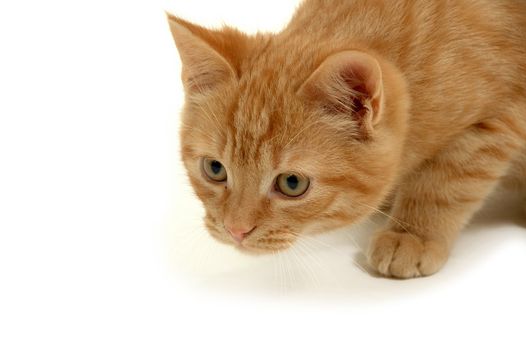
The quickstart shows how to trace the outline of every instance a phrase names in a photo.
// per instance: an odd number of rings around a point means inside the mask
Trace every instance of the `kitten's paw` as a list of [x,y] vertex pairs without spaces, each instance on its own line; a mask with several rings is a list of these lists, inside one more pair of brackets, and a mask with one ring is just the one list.
[[369,262],[378,272],[385,276],[400,278],[411,278],[430,275],[436,272],[443,266],[447,259],[448,255],[448,249],[444,243],[437,241],[423,241],[418,237],[414,235],[406,233],[398,233],[390,231],[387,231],[376,234],[371,243],[368,256]]

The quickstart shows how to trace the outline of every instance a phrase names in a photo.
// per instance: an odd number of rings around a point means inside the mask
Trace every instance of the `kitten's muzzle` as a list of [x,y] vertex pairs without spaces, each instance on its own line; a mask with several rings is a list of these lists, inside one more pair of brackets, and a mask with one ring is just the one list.
[[232,237],[237,243],[241,243],[249,234],[255,230],[256,226],[250,227],[240,226],[236,226],[226,225],[225,223],[225,227]]

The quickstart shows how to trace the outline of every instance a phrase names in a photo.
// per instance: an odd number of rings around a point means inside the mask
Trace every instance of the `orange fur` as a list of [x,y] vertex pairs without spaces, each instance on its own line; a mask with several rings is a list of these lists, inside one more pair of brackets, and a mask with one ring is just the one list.
[[[390,198],[394,198],[391,211],[392,222],[372,239],[369,255],[370,264],[384,275],[405,278],[433,274],[444,264],[456,236],[502,178],[519,189],[526,180],[526,3],[512,0],[353,0],[305,0],[285,30],[279,33],[248,36],[230,28],[208,30],[169,15],[169,23],[183,62],[182,76],[186,94],[181,135],[183,159],[193,186],[207,211],[205,222],[212,235],[223,242],[234,243],[224,226],[224,220],[255,228],[239,246],[245,250],[270,251],[286,248],[300,235],[348,225],[369,215]],[[296,199],[285,198],[274,191],[274,181],[277,175],[292,171],[303,174],[312,180],[308,193]],[[200,166],[202,156],[219,160],[227,168],[228,178],[225,184],[212,183],[204,178]]]

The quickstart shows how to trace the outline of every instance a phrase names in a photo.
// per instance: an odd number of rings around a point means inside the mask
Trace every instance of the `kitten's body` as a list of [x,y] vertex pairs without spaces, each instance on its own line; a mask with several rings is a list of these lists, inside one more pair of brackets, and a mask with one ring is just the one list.
[[[514,0],[486,1],[477,0],[433,1],[426,0],[402,1],[382,1],[360,0],[350,1],[312,0],[307,2],[300,9],[288,27],[273,40],[274,49],[268,49],[269,54],[258,59],[268,62],[275,62],[281,69],[293,72],[280,78],[291,81],[291,75],[297,77],[299,85],[309,76],[302,72],[312,72],[327,54],[346,49],[356,49],[377,54],[395,65],[401,72],[407,84],[407,90],[410,101],[410,118],[401,173],[411,173],[421,161],[434,155],[465,129],[476,123],[503,113],[505,106],[526,104],[526,3]],[[526,120],[526,109],[514,112],[514,117]]]
[[[393,196],[392,223],[371,244],[370,263],[383,274],[398,277],[410,277],[434,273],[444,263],[456,235],[503,177],[519,189],[526,181],[526,2],[507,0],[400,0],[306,0],[287,27],[279,34],[248,37],[236,31],[211,32],[174,18],[170,23],[183,60],[183,78],[188,95],[183,121],[190,129],[182,130],[183,156],[196,192],[207,206],[207,224],[214,236],[229,241],[221,221],[239,222],[259,228],[246,239],[245,247],[277,249],[301,233],[342,226],[367,215]],[[305,199],[285,202],[267,194],[275,175],[288,170],[300,171],[312,177],[312,188]],[[220,159],[229,171],[228,187],[204,184],[196,168],[197,161],[204,156]]]

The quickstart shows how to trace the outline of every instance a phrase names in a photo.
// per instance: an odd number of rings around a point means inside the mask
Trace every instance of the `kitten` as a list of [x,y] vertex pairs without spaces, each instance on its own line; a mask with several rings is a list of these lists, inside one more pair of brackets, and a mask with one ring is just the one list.
[[526,2],[507,0],[304,0],[286,29],[276,34],[246,35],[232,28],[209,30],[170,15],[168,19],[182,62],[182,79],[186,96],[181,133],[182,157],[194,190],[206,208],[205,223],[212,236],[247,251],[270,252],[289,247],[299,235],[314,233],[349,225],[373,213],[389,202],[391,222],[373,237],[368,254],[370,264],[385,276],[408,278],[433,274],[443,266],[457,235],[503,178],[524,189],[526,177]]

